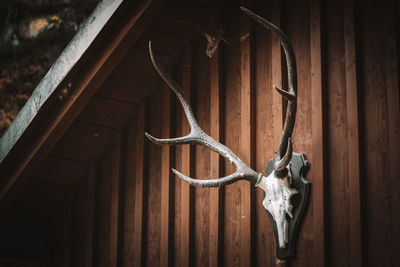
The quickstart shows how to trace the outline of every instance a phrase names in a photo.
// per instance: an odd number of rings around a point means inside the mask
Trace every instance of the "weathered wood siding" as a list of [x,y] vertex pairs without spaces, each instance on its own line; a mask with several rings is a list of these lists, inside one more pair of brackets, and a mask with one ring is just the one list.
[[[258,1],[248,4],[253,10],[281,26],[292,41],[298,65],[298,113],[293,138],[295,151],[306,154],[311,167],[307,177],[313,184],[311,201],[300,234],[296,257],[290,266],[321,266],[325,264],[335,266],[396,266],[400,261],[394,254],[400,250],[399,191],[400,161],[398,60],[399,44],[399,24],[395,4],[358,1],[302,1],[284,2],[274,1]],[[155,136],[164,137],[188,134],[188,126],[179,104],[162,84],[138,114],[121,145],[127,149],[120,161],[127,171],[122,173],[123,195],[122,200],[124,225],[119,236],[123,261],[152,266],[162,265],[189,266],[219,265],[228,266],[273,266],[282,264],[275,259],[275,247],[272,230],[262,205],[263,193],[246,182],[240,182],[218,189],[194,188],[174,177],[168,170],[173,167],[197,178],[210,178],[234,172],[232,165],[200,146],[160,147],[143,139],[143,129]],[[172,72],[190,99],[200,126],[230,148],[258,171],[265,171],[268,160],[274,157],[282,126],[282,107],[287,106],[272,88],[274,84],[285,88],[285,63],[276,38],[241,14],[236,7],[226,8],[227,35],[239,39],[249,33],[246,39],[222,45],[211,60],[205,56],[204,40],[187,41],[179,60]],[[109,244],[108,253],[112,252],[113,244]]]

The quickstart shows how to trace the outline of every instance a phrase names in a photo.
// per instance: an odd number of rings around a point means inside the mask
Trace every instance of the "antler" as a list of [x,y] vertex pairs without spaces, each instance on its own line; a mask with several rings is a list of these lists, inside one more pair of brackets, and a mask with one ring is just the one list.
[[159,139],[154,137],[147,133],[145,133],[146,137],[156,144],[166,144],[170,145],[189,144],[197,144],[208,148],[218,153],[225,158],[229,160],[237,169],[235,173],[221,178],[206,180],[198,180],[186,176],[174,169],[172,170],[176,175],[190,184],[195,186],[208,187],[218,187],[224,185],[230,184],[243,179],[256,183],[262,176],[262,174],[256,172],[248,166],[235,154],[226,146],[218,142],[202,130],[195,119],[193,112],[180,87],[155,60],[150,41],[149,44],[149,51],[152,62],[158,73],[174,92],[177,96],[182,105],[184,111],[189,122],[190,128],[190,133],[183,137],[167,139]]
[[[197,144],[208,148],[218,153],[225,158],[229,160],[237,169],[235,173],[221,178],[206,180],[198,180],[186,176],[174,169],[172,169],[176,175],[190,184],[195,186],[208,187],[213,187],[230,184],[243,179],[248,180],[257,184],[263,176],[255,171],[248,166],[235,154],[227,147],[206,134],[199,126],[195,118],[191,108],[179,86],[155,60],[150,41],[149,43],[149,50],[151,59],[154,66],[162,78],[176,94],[180,101],[190,125],[190,132],[187,136],[168,139],[159,139],[154,137],[147,133],[144,134],[153,142],[157,144],[166,144],[170,145],[187,144]],[[280,38],[286,57],[288,72],[288,76],[289,92],[273,86],[289,103],[287,109],[286,117],[278,150],[278,157],[274,165],[275,175],[279,177],[283,177],[287,175],[287,165],[290,163],[292,155],[292,148],[291,137],[294,126],[296,113],[296,103],[297,81],[295,57],[292,47],[287,37],[279,28],[257,15],[241,6],[242,11],[271,31],[277,33]]]
[[240,7],[241,10],[253,19],[260,23],[264,27],[277,34],[279,37],[286,56],[287,69],[288,73],[288,81],[289,91],[283,90],[275,86],[274,87],[288,102],[285,121],[282,134],[280,140],[278,151],[278,159],[275,161],[274,168],[278,176],[286,175],[286,167],[290,162],[292,154],[292,148],[291,137],[295,122],[297,103],[297,77],[296,64],[294,52],[290,42],[289,42],[288,38],[278,27],[244,7]]

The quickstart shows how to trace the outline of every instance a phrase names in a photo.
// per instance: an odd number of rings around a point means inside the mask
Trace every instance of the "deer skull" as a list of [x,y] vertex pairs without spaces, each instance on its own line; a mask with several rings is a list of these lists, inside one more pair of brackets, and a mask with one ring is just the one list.
[[262,176],[261,178],[256,185],[256,186],[261,188],[265,193],[264,199],[262,203],[264,207],[272,216],[276,224],[277,229],[278,233],[279,247],[284,248],[286,247],[286,243],[288,243],[288,222],[286,218],[286,214],[291,218],[293,217],[292,212],[291,197],[299,192],[289,186],[291,183],[290,168],[288,176],[281,178],[276,177],[274,170],[268,177]]

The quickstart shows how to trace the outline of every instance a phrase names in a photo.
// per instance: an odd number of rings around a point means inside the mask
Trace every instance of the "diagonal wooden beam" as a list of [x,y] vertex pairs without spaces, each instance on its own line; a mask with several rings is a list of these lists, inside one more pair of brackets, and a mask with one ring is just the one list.
[[[132,45],[136,41],[162,5],[163,1],[149,1],[139,4],[132,2],[124,2],[113,15],[111,19],[103,16],[97,16],[107,22],[102,31],[84,52],[79,60],[67,68],[68,72],[54,80],[54,70],[63,70],[64,66],[54,65],[44,79],[48,80],[44,90],[51,90],[51,94],[47,95],[39,95],[35,97],[35,92],[32,98],[23,109],[19,118],[31,113],[32,109],[36,110],[33,118],[29,117],[26,124],[24,118],[16,120],[0,141],[1,153],[0,171],[3,175],[0,184],[0,200],[6,197],[11,198],[10,189],[17,190],[30,176],[47,155],[76,118],[94,94]],[[68,91],[68,95],[60,100],[58,92],[64,89]],[[106,39],[99,38],[102,35],[108,35]],[[6,205],[3,200],[1,205]],[[74,54],[73,50],[68,53]],[[43,80],[41,84],[47,82]]]

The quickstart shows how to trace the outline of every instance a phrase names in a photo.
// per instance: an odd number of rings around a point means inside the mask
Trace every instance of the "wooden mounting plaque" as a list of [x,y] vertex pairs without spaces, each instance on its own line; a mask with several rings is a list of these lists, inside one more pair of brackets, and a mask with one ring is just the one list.
[[[293,219],[286,215],[289,224],[288,231],[289,232],[288,243],[285,248],[281,248],[277,245],[276,248],[276,255],[278,259],[285,260],[295,257],[296,246],[299,230],[308,206],[311,190],[311,184],[305,177],[308,170],[308,162],[304,154],[293,153],[293,155],[290,163],[290,167],[292,174],[292,182],[291,187],[297,190],[299,193],[292,196],[293,214]],[[276,243],[278,244],[278,234],[275,221],[273,219],[271,214],[267,211],[269,219],[272,225]],[[269,175],[273,171],[273,167],[275,160],[275,158],[269,161],[266,171]]]

